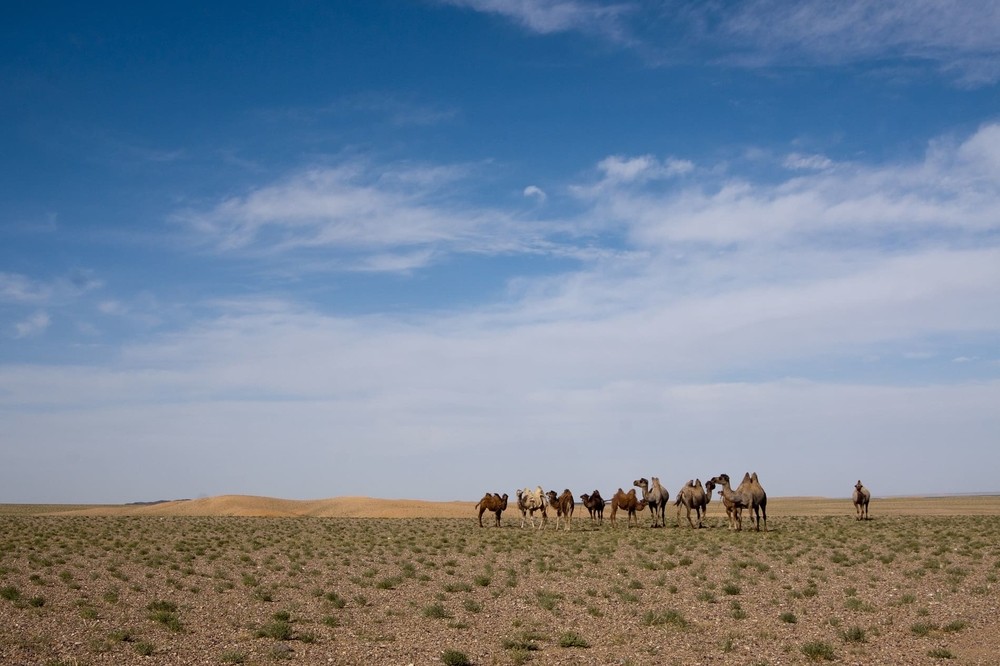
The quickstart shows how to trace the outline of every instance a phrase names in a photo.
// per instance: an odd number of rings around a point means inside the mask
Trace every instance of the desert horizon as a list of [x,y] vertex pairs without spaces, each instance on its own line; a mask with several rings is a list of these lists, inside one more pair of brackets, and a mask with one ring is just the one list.
[[[361,496],[340,496],[303,500],[244,494],[227,494],[200,498],[165,500],[124,504],[56,504],[10,503],[0,504],[0,514],[54,514],[108,516],[224,516],[247,517],[384,518],[477,518],[476,500],[457,500],[441,501],[418,499],[398,499]],[[955,495],[872,497],[872,518],[882,515],[1000,515],[1000,494],[985,494]],[[854,516],[854,509],[850,498],[788,496],[769,498],[769,514],[775,518],[783,516]],[[708,516],[723,516],[721,505],[715,499],[709,506]],[[503,516],[510,520],[519,515],[515,501],[511,501]],[[575,514],[586,516],[586,511],[578,501]],[[667,516],[674,516],[673,495]]]

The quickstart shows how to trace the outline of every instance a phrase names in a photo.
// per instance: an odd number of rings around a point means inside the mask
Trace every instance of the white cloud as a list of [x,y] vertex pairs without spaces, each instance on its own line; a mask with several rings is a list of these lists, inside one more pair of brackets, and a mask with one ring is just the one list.
[[38,335],[45,331],[50,325],[50,318],[47,313],[39,311],[33,314],[28,318],[14,324],[14,338],[24,338]]
[[176,217],[191,228],[200,240],[210,242],[222,251],[278,256],[319,248],[346,253],[329,259],[327,267],[342,270],[372,270],[379,265],[393,271],[396,266],[415,267],[414,258],[430,259],[442,252],[530,252],[540,250],[534,234],[507,212],[464,204],[460,192],[470,172],[460,167],[436,166],[408,166],[371,169],[359,163],[303,171],[279,182],[259,187],[243,196],[231,197],[207,211],[184,211]]
[[833,166],[833,162],[825,156],[821,155],[805,155],[797,153],[787,155],[784,161],[785,168],[796,170],[822,170],[827,169]]
[[[941,232],[970,243],[976,234],[995,231],[1000,224],[994,212],[1000,199],[997,162],[1000,157],[1000,125],[986,125],[960,144],[938,141],[931,144],[923,162],[877,166],[846,164],[819,172],[804,171],[795,178],[774,184],[753,182],[727,173],[713,180],[709,169],[699,179],[670,188],[639,188],[648,173],[656,171],[650,158],[627,160],[608,158],[597,166],[606,175],[597,184],[576,186],[570,190],[592,205],[592,218],[613,225],[625,225],[637,245],[666,247],[679,243],[709,243],[715,245],[793,243],[800,245],[829,242],[832,234],[855,246],[877,247],[887,234],[897,235],[917,244]],[[819,160],[808,160],[817,167]]]
[[52,296],[52,286],[37,281],[20,274],[0,272],[0,301],[20,303],[46,301]]
[[540,188],[531,184],[523,189],[523,196],[530,198],[534,198],[540,202],[545,202],[547,198],[546,193]]
[[632,2],[606,5],[578,0],[439,0],[449,4],[504,17],[535,33],[547,34],[571,31],[600,36],[608,41],[634,50],[653,63],[668,63],[710,57],[739,66],[838,65],[865,62],[888,68],[894,62],[919,67],[931,66],[961,86],[976,87],[1000,82],[1000,6],[991,0],[848,0],[832,3],[821,0],[802,0],[793,4],[780,0],[753,0],[735,5],[706,3],[676,8]]
[[630,3],[611,4],[592,2],[585,0],[439,0],[444,3],[502,16],[519,24],[530,31],[543,34],[571,31],[598,34],[615,39],[620,39],[622,35],[620,17],[635,7]]

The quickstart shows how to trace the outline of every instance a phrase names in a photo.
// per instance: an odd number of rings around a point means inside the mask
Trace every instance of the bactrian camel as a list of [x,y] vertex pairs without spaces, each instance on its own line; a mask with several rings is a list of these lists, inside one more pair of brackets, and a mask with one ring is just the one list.
[[549,506],[556,510],[556,529],[558,530],[561,521],[565,520],[566,524],[566,530],[570,530],[573,512],[575,507],[575,501],[573,496],[569,489],[565,489],[561,495],[557,495],[555,491],[549,491],[546,495]]
[[756,471],[751,474],[745,474],[744,478],[739,487],[749,493],[752,499],[751,509],[752,513],[750,517],[755,523],[756,530],[760,532],[761,526],[761,519],[763,516],[764,531],[767,531],[767,520],[766,515],[767,495],[760,483]]
[[669,498],[669,493],[661,484],[658,477],[651,477],[651,483],[644,478],[637,479],[632,484],[642,490],[643,499],[647,504],[650,509],[652,516],[652,528],[665,526],[665,511]]
[[605,502],[598,490],[595,489],[590,495],[585,493],[580,495],[583,504],[588,511],[590,515],[591,520],[599,523],[603,523],[603,514]]
[[627,512],[627,525],[630,529],[634,518],[637,528],[638,522],[637,512],[643,511],[646,505],[646,501],[637,499],[635,488],[630,489],[626,494],[620,487],[611,500],[611,519],[612,525],[616,525],[616,515],[619,508]]
[[488,493],[476,504],[479,514],[479,525],[483,528],[482,516],[487,511],[492,511],[495,515],[496,527],[501,527],[501,513],[507,508],[508,498],[507,494],[500,495],[496,493]]
[[711,499],[716,484],[711,480],[707,481],[704,488],[699,478],[688,482],[678,493],[675,503],[677,507],[677,522],[680,526],[680,513],[682,507],[686,508],[687,518],[693,530],[696,526],[690,516],[692,509],[696,512],[697,528],[703,527],[703,518],[707,511],[707,506]]
[[532,528],[535,528],[534,514],[536,510],[542,513],[539,529],[547,522],[547,515],[545,511],[545,494],[540,485],[534,491],[527,487],[517,491],[518,505],[522,515],[521,528],[525,526],[526,518],[530,518]]
[[862,483],[859,479],[854,488],[852,498],[856,511],[856,520],[865,520],[869,519],[868,510],[870,499],[870,492]]
[[751,494],[744,489],[743,484],[735,491],[731,488],[730,479],[727,474],[721,474],[710,480],[721,487],[720,494],[727,512],[731,530],[738,531],[742,530],[742,510],[751,508],[753,501]]

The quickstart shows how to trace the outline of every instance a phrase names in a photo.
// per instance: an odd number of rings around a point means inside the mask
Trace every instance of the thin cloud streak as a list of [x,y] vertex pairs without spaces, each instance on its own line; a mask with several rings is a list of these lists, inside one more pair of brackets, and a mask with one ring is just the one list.
[[703,3],[695,6],[674,2],[664,6],[636,1],[605,6],[582,1],[476,0],[441,0],[449,4],[503,17],[534,33],[544,35],[571,31],[602,37],[611,43],[632,49],[653,64],[672,64],[704,58],[706,52],[721,63],[752,68],[812,65],[835,66],[861,62],[897,61],[920,67],[929,66],[961,87],[980,87],[1000,81],[1000,7],[992,1],[889,0],[878,2],[855,0],[833,3],[818,0],[806,0],[791,4],[781,0],[757,0],[735,4]]

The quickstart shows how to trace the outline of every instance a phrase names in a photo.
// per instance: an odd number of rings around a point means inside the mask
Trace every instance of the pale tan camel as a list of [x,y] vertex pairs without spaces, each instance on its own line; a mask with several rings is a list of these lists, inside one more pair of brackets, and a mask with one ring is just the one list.
[[677,507],[677,522],[680,527],[680,513],[682,507],[686,508],[688,521],[693,530],[695,525],[690,516],[692,509],[696,511],[697,528],[703,527],[703,518],[707,511],[707,506],[711,499],[715,484],[709,479],[703,488],[700,479],[691,480],[679,491],[675,503]]
[[545,493],[539,485],[535,490],[527,488],[517,490],[518,506],[522,515],[521,528],[525,526],[526,519],[530,518],[532,528],[535,528],[534,514],[536,510],[541,512],[541,521],[538,527],[541,528],[547,523],[547,515],[545,511]]
[[476,507],[479,513],[479,521],[480,527],[484,527],[482,520],[482,516],[486,511],[490,511],[494,513],[496,518],[496,527],[501,527],[501,513],[507,508],[508,498],[507,494],[500,495],[496,493],[486,493],[482,499],[477,503]]
[[767,531],[766,520],[766,512],[767,496],[757,477],[757,473],[745,473],[737,492],[741,491],[749,495],[752,499],[750,518],[755,525],[757,531],[760,531],[761,516],[763,513],[764,531]]
[[665,511],[669,498],[669,492],[661,484],[658,477],[651,477],[651,483],[644,478],[633,481],[633,486],[640,488],[644,499],[650,509],[652,517],[652,527],[661,527],[665,526]]
[[856,520],[865,520],[869,519],[868,510],[870,499],[870,491],[858,480],[853,492],[852,500],[856,510]]

